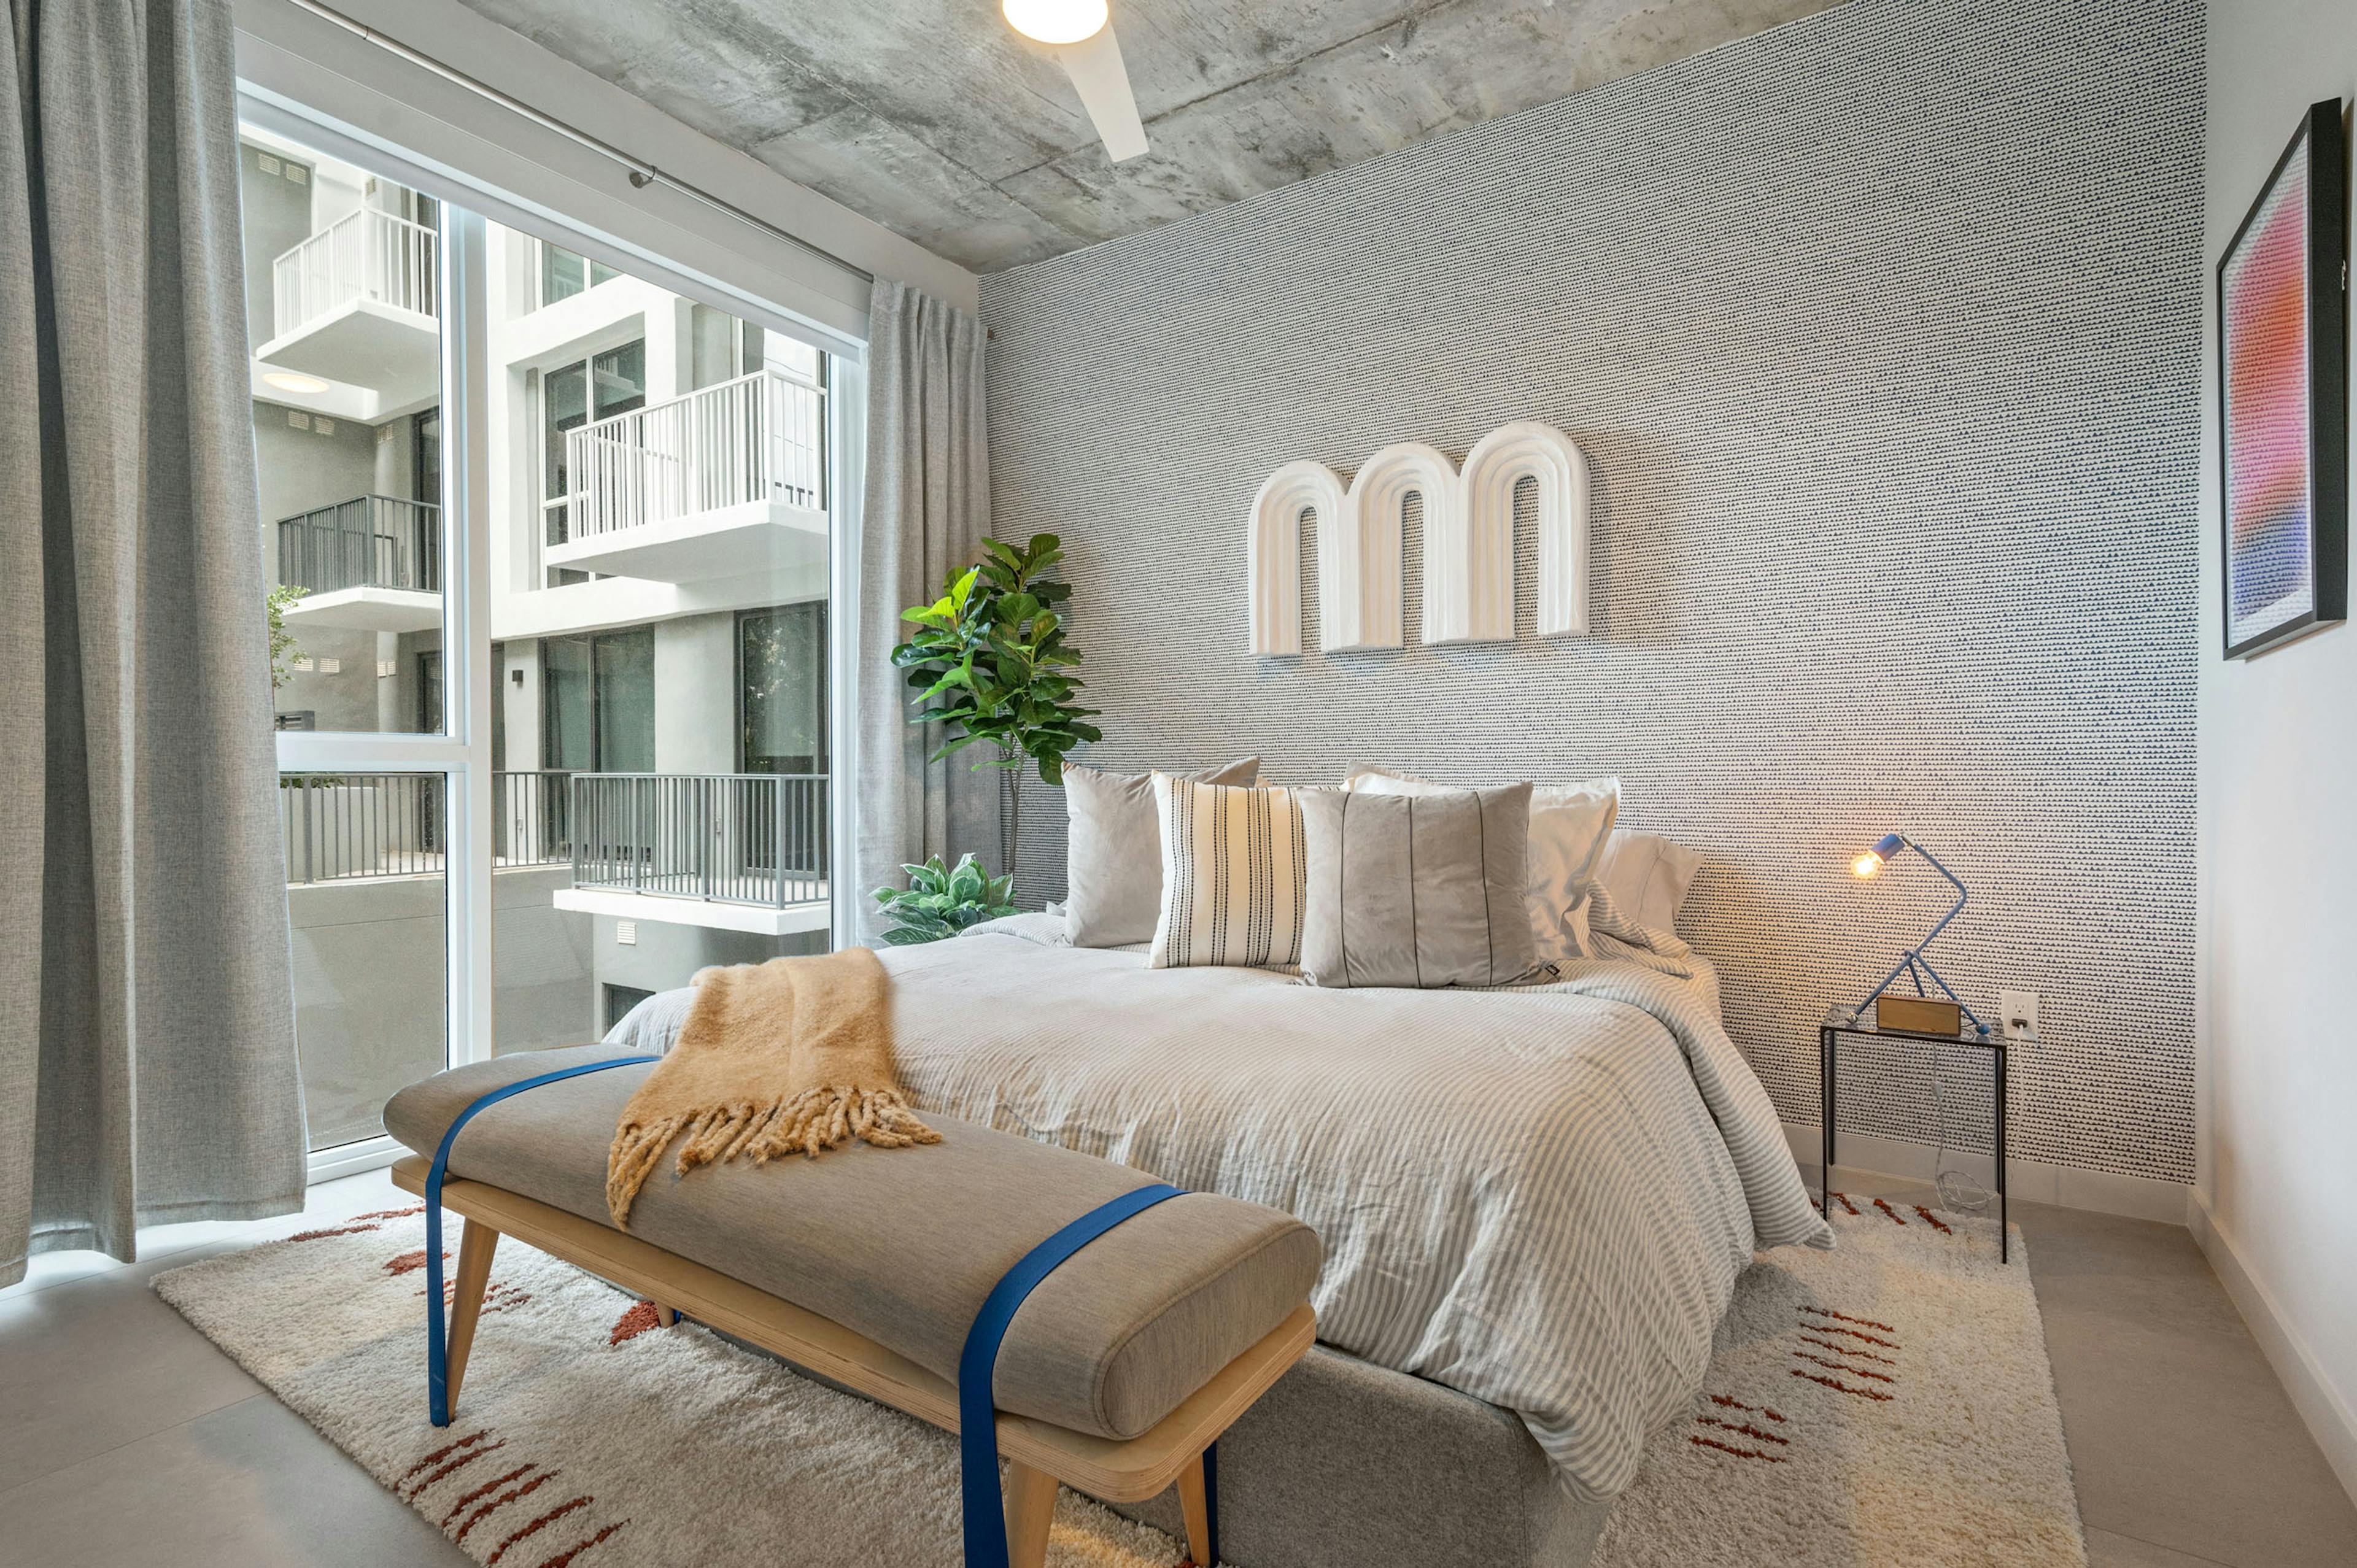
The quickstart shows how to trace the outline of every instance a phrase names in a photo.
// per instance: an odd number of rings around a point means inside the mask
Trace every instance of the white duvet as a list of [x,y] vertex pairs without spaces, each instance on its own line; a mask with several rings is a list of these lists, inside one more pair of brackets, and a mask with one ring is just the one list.
[[[1314,1297],[1322,1340],[1383,1366],[1424,1377],[1518,1412],[1576,1495],[1600,1500],[1631,1481],[1647,1433],[1688,1402],[1706,1371],[1714,1328],[1756,1247],[1829,1245],[1764,1090],[1722,1031],[1706,964],[1687,980],[1628,962],[1574,962],[1558,983],[1485,991],[1321,990],[1273,972],[1225,969],[1148,970],[1142,952],[1061,946],[1060,919],[1034,915],[930,946],[887,950],[900,1077],[920,1105],[1128,1164],[1181,1186],[1265,1203],[1295,1214],[1320,1233],[1328,1258]],[[611,1037],[660,1047],[683,1011],[684,991],[644,1004]]]

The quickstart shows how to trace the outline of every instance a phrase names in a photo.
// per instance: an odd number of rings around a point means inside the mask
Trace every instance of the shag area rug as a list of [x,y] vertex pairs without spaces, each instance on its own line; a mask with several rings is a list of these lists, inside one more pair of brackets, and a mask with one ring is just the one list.
[[[160,1274],[155,1288],[198,1328],[481,1564],[536,1568],[791,1562],[811,1568],[954,1563],[960,1559],[956,1447],[930,1425],[810,1381],[690,1324],[658,1328],[651,1307],[518,1242],[501,1245],[453,1426],[436,1430],[425,1419],[423,1209],[383,1210]],[[1990,1226],[1924,1209],[1857,1199],[1836,1205],[1837,1251],[1769,1253],[1742,1277],[1694,1407],[1654,1436],[1639,1480],[1613,1510],[1598,1568],[1692,1568],[1734,1563],[1795,1568],[2081,1568],[2085,1559],[2057,1405],[2020,1239],[2001,1267]],[[1049,1560],[1057,1568],[1176,1568],[1186,1557],[1178,1542],[1066,1491],[1060,1499]]]

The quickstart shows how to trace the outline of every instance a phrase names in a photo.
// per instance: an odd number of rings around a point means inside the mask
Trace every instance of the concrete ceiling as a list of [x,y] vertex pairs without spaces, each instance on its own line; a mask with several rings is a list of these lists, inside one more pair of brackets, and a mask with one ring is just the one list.
[[1130,233],[1619,79],[1827,8],[1835,0],[1113,0],[1114,23],[1152,147],[1145,157],[1111,165],[1060,65],[1006,27],[994,0],[463,0],[471,8],[936,252],[977,272],[992,272]]

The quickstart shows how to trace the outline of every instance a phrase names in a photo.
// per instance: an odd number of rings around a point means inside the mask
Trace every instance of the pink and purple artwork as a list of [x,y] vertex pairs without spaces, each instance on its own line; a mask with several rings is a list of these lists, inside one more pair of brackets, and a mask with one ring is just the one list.
[[2309,171],[2304,157],[2288,160],[2224,263],[2222,293],[2225,379],[2226,640],[2231,649],[2247,644],[2315,609],[2312,516],[2315,499],[2309,318]]

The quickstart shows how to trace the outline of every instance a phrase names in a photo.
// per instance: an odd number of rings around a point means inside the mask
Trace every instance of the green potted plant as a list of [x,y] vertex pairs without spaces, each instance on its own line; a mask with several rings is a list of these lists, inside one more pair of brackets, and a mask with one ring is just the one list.
[[922,865],[904,865],[909,886],[906,890],[880,887],[873,892],[889,925],[882,935],[888,945],[911,945],[952,938],[973,924],[1017,913],[1012,899],[1012,875],[990,877],[968,853],[952,869],[936,854]]
[[909,723],[942,725],[945,737],[930,759],[938,761],[978,744],[989,746],[990,754],[972,766],[1002,770],[1001,843],[1003,864],[1013,869],[1019,843],[1021,799],[1025,773],[1035,770],[1043,783],[1060,785],[1065,753],[1081,743],[1101,739],[1101,732],[1086,721],[1097,713],[1073,701],[1083,684],[1075,673],[1082,656],[1067,644],[1059,605],[1071,597],[1070,585],[1040,579],[1062,557],[1058,535],[1039,532],[1022,547],[985,538],[979,562],[950,575],[940,600],[904,610],[903,618],[919,628],[890,655],[917,693]]

